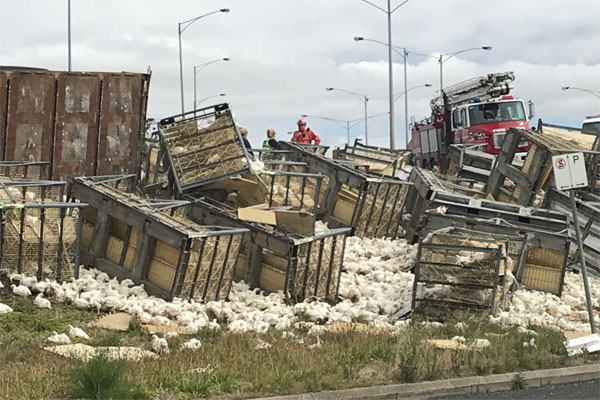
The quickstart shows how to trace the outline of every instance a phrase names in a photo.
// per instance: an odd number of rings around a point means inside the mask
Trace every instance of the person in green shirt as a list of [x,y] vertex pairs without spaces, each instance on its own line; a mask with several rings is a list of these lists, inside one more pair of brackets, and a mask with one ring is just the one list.
[[267,137],[264,139],[262,148],[263,150],[263,159],[271,159],[273,155],[267,153],[276,149],[277,142],[275,138],[276,133],[274,129],[269,128],[266,133]]

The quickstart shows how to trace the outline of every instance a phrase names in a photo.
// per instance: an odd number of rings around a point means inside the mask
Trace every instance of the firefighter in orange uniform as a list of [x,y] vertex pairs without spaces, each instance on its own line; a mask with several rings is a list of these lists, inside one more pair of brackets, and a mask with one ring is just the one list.
[[306,128],[306,121],[301,118],[297,121],[298,129],[293,135],[290,141],[305,144],[310,144],[319,145],[320,141],[319,137],[310,128]]

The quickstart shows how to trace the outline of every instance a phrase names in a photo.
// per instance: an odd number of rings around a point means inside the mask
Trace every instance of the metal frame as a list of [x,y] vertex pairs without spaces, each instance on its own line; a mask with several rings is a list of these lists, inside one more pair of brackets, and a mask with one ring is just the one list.
[[[0,175],[13,178],[34,179],[41,179],[39,180],[49,179],[50,175],[50,162],[38,161],[0,161]],[[35,170],[38,169],[38,173],[34,176],[30,175],[31,170]]]
[[442,173],[451,176],[455,176],[474,180],[478,182],[487,183],[496,159],[495,155],[489,154],[482,151],[474,150],[478,145],[470,145],[454,144],[450,146],[442,167]]
[[[94,238],[90,248],[83,248],[83,258],[85,262],[121,279],[128,278],[144,285],[150,294],[169,299],[178,295],[207,301],[224,299],[228,296],[240,246],[232,252],[231,247],[234,240],[240,241],[248,229],[217,226],[201,226],[185,218],[186,209],[190,203],[183,200],[148,200],[120,190],[122,186],[131,186],[132,175],[126,176],[85,177],[75,178],[72,189],[72,196],[86,202],[98,212],[94,226]],[[180,250],[173,280],[168,289],[150,281],[149,276],[153,254],[158,241]],[[118,264],[109,260],[106,253],[107,244],[111,233],[113,219],[128,226]],[[123,264],[129,245],[132,229],[139,231],[134,263],[129,270]],[[199,278],[199,271],[205,255],[211,253],[206,251],[207,240],[215,238],[208,270]],[[222,265],[215,265],[220,238],[226,240],[227,244]],[[208,292],[208,286],[213,278],[213,273],[218,274],[216,292]],[[192,251],[198,254],[198,262],[195,267],[189,264]],[[199,283],[205,284],[201,293],[196,290]]]

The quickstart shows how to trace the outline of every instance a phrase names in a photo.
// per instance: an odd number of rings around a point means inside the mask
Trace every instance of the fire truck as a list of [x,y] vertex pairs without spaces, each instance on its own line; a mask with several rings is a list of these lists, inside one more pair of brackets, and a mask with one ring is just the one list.
[[[511,85],[515,78],[512,71],[473,78],[445,88],[430,103],[432,112],[431,116],[419,122],[412,122],[412,137],[408,147],[412,152],[414,165],[425,168],[441,166],[451,144],[472,144],[474,148],[490,154],[497,154],[501,148],[505,135],[510,127],[530,129],[528,121],[534,117],[534,108],[531,100],[527,103],[510,95]],[[526,152],[531,144],[523,141],[518,148],[518,152]]]

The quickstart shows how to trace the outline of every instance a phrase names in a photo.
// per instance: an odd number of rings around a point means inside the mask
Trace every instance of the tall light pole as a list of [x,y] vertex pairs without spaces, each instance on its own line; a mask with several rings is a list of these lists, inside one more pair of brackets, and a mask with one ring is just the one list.
[[184,31],[192,24],[198,20],[205,17],[220,12],[227,13],[231,10],[227,8],[223,8],[188,20],[178,23],[178,29],[179,51],[180,75],[181,103],[181,111],[182,115],[185,111],[184,106],[184,99],[183,76],[182,46],[181,36]]
[[226,93],[219,93],[221,94],[217,94],[200,99],[194,102],[194,109],[196,109],[197,105],[198,105],[209,99],[219,97],[223,97],[227,95]]
[[471,51],[480,50],[492,51],[492,46],[481,46],[483,47],[478,47],[461,50],[455,52],[444,54],[439,55],[438,61],[440,68],[440,93],[443,88],[443,64],[450,59],[459,54]]
[[383,12],[387,15],[388,31],[388,64],[389,86],[389,114],[390,136],[390,148],[394,150],[395,144],[394,115],[393,85],[393,72],[392,49],[391,21],[391,17],[394,12],[410,0],[405,0],[392,9],[391,6],[391,0],[387,0],[387,10],[367,0],[360,0],[374,7]]
[[356,93],[345,89],[333,88],[334,87],[329,87],[325,89],[327,90],[325,91],[341,91],[350,94],[358,99],[362,102],[364,103],[364,114],[365,136],[365,141],[367,145],[368,143],[368,126],[367,122],[368,118],[368,103],[369,99],[367,95],[361,94]]
[[566,86],[565,86],[561,88],[563,91],[570,90],[577,90],[585,92],[590,94],[600,99],[600,91],[598,91],[582,88]]
[[68,0],[68,72],[72,71],[71,54],[71,2],[72,1]]
[[223,61],[227,62],[231,59],[227,57],[223,58],[222,58],[211,61],[203,64],[197,65],[194,66],[194,110],[196,107],[197,102],[196,98],[197,94],[196,84],[197,80],[196,81],[197,73],[199,72],[207,66],[213,64],[217,62]]

